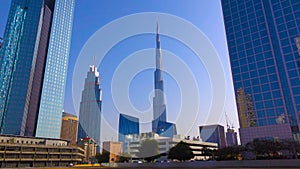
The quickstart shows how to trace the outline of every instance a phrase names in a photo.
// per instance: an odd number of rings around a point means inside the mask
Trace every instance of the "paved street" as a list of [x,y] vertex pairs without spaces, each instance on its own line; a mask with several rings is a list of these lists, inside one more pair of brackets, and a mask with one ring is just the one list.
[[[52,168],[55,169],[70,169],[74,168],[83,169],[113,169],[111,168],[113,167],[71,167],[73,168],[67,167],[60,167],[56,168]],[[189,167],[166,167],[168,168],[162,167],[145,167],[147,168],[142,167],[141,169],[153,169],[157,168],[172,169],[189,169]],[[194,169],[232,169],[233,167],[223,168],[225,167],[198,167]],[[251,168],[243,167],[242,168],[238,167],[234,167],[236,169],[265,169],[266,167]],[[272,168],[274,167],[269,167],[267,168],[278,169],[295,168],[300,168],[298,167],[283,167],[277,168],[279,167]],[[113,168],[114,169],[131,169],[136,167],[115,167],[117,168]]]
[[243,161],[197,161],[193,162],[173,163],[145,163],[141,164],[135,163],[125,163],[112,165],[110,165],[114,167],[57,167],[54,169],[75,169],[73,168],[84,169],[84,168],[91,169],[98,168],[107,169],[111,168],[118,169],[154,169],[158,168],[171,169],[207,169],[211,168],[216,169],[229,169],[233,168],[238,169],[261,169],[270,168],[277,169],[296,168],[300,168],[300,160],[251,160],[247,161],[245,160]]

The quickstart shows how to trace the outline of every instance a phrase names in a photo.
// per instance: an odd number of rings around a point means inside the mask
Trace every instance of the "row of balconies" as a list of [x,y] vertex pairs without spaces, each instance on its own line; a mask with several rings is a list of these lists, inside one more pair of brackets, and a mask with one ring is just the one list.
[[65,149],[61,148],[54,148],[56,147],[51,148],[47,147],[43,148],[44,147],[26,147],[18,145],[16,146],[8,145],[10,146],[0,146],[0,162],[7,162],[36,161],[46,161],[44,162],[51,161],[74,161],[81,162],[84,157],[83,150],[79,149],[76,147],[66,147]]
[[0,146],[0,152],[6,151],[7,152],[11,151],[15,152],[19,151],[26,152],[50,152],[67,153],[79,153],[79,152],[83,153],[83,150],[78,149],[74,147],[67,147],[63,148],[51,147],[52,148],[46,147],[31,147],[15,145],[10,145],[12,146]]
[[65,157],[25,157],[12,156],[8,157],[0,158],[0,161],[82,161],[83,156],[75,156],[71,157],[73,156]]
[[70,155],[64,154],[0,154],[0,158],[11,157],[15,157],[19,158],[20,157],[24,158],[29,157],[35,157],[39,158],[40,157],[59,157],[57,158],[64,157],[70,157],[70,158],[74,156],[82,156],[82,157],[85,155],[81,154],[68,154]]
[[37,152],[33,151],[29,152],[19,151],[0,151],[0,156],[1,158],[1,154],[34,154],[38,155],[37,154],[53,155],[57,154],[56,155],[83,155],[83,153],[81,154],[81,153],[65,152]]
[[0,162],[0,168],[6,167],[7,168],[15,168],[19,167],[23,168],[28,167],[46,167],[63,166],[67,166],[71,162],[75,164],[79,162],[80,161],[72,161],[68,160],[70,161],[10,161]]

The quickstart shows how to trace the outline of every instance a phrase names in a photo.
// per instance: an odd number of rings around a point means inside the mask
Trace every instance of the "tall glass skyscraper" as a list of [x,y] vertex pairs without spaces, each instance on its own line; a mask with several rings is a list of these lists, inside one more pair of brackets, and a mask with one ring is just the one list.
[[281,138],[279,139],[293,138],[299,141],[300,98],[300,74],[299,63],[300,35],[300,1],[292,1],[270,0],[259,1],[253,0],[222,0],[222,5],[231,65],[240,125],[240,138],[243,145],[256,138],[264,139]]
[[[34,136],[41,136],[59,138],[60,133],[55,131],[60,131],[63,96],[57,94],[63,94],[65,83],[66,70],[66,65],[62,65],[59,70],[57,65],[66,63],[68,57],[74,4],[74,0],[12,0],[11,6],[0,53],[0,133],[5,134],[10,134]],[[56,133],[54,134],[45,130],[43,135],[37,133],[37,126],[45,125],[41,122],[37,122],[38,116],[44,114],[46,108],[49,116],[55,116],[59,115],[58,119],[51,118],[47,120],[47,123],[53,123],[54,128],[50,129]],[[55,103],[47,102],[52,105],[47,107],[43,110],[41,106],[47,104],[41,101],[43,97],[41,93],[47,93],[47,90],[54,90],[51,88],[62,89],[56,92],[46,96],[51,99],[55,96]],[[54,86],[49,86],[47,80],[49,76],[61,79],[59,81],[51,80],[58,85]],[[57,53],[54,55],[54,45]],[[54,122],[59,120],[59,124]]]
[[78,135],[78,140],[84,138],[88,137],[94,139],[98,145],[102,145],[100,143],[100,136],[101,118],[102,92],[100,88],[100,80],[99,73],[94,65],[91,65],[89,71],[85,80],[84,88],[82,92],[82,96],[80,106],[79,118]]
[[71,39],[72,28],[74,8],[75,4],[75,0],[55,0],[55,5],[53,17],[52,27],[51,31],[47,57],[43,82],[42,92],[40,100],[38,120],[36,130],[36,137],[43,137],[60,138],[61,125],[62,117],[62,113],[67,72],[67,67],[69,55]]

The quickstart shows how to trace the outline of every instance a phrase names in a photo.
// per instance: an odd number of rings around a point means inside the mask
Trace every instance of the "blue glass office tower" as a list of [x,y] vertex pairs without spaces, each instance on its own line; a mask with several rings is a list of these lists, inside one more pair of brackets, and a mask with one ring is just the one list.
[[60,138],[63,105],[64,99],[64,94],[66,81],[67,71],[67,67],[69,55],[71,39],[73,18],[74,8],[75,4],[75,0],[55,0],[55,4],[52,25],[49,43],[44,76],[43,81],[43,85],[42,92],[40,100],[39,111],[36,130],[36,136],[41,137]]
[[[123,114],[120,114],[119,117],[119,134],[118,138],[119,142],[125,143],[125,136],[129,134],[139,134],[139,120],[138,118]],[[125,146],[124,143],[123,146]],[[123,148],[124,150],[124,147]]]
[[89,138],[93,138],[97,144],[97,145],[101,145],[100,142],[100,136],[101,118],[102,92],[100,88],[100,80],[99,73],[94,65],[91,65],[89,71],[85,80],[84,88],[82,92],[82,96],[80,104],[79,120],[78,133],[78,140],[85,138],[88,136]]
[[[70,28],[72,21],[74,2],[70,0],[12,0],[11,6],[0,53],[0,116],[0,132],[3,134],[10,134],[36,136],[37,122],[39,114],[43,114],[44,111],[40,113],[40,106],[47,103],[41,103],[42,91],[46,92],[51,86],[46,87],[47,83],[44,78],[45,76],[66,77],[66,71],[59,71],[56,66],[59,62],[59,58],[63,57],[68,58],[69,47],[64,48],[70,44]],[[53,101],[50,108],[48,105],[47,109],[59,109],[58,113],[51,110],[51,114],[60,114],[58,121],[61,122],[62,104],[53,104]],[[51,44],[55,44],[60,50],[59,55],[53,56],[51,50]],[[47,130],[43,136],[59,138],[59,134],[54,136],[49,133],[47,136]],[[60,88],[64,89],[64,79],[63,83],[59,82],[55,88]],[[63,96],[56,96],[56,103],[62,102]],[[55,31],[58,24],[61,28],[61,32]],[[57,62],[53,63],[50,58],[58,58]],[[47,121],[56,121],[57,119],[52,118]],[[46,96],[51,98],[56,94]],[[63,19],[65,24],[60,24]],[[70,6],[69,10],[64,6]],[[56,39],[59,35],[62,39]],[[51,65],[51,69],[45,67]],[[60,123],[57,123],[59,129]]]
[[177,134],[175,124],[169,123],[167,122],[166,115],[166,107],[164,99],[164,88],[162,76],[162,56],[160,44],[159,27],[157,22],[156,42],[156,68],[154,74],[154,81],[155,95],[153,99],[153,115],[152,128],[152,132],[159,134],[164,134],[170,137],[172,137]]
[[293,138],[299,141],[300,97],[300,72],[299,68],[300,30],[300,1],[296,1],[266,0],[262,1],[250,0],[222,0],[222,6],[225,25],[233,79],[240,124],[240,138],[243,145],[256,138],[265,139],[279,138],[282,139]]

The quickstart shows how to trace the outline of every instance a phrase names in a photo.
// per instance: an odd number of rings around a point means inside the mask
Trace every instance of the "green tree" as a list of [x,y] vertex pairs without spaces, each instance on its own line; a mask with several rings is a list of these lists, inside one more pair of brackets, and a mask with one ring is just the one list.
[[212,156],[212,152],[210,151],[211,150],[206,147],[202,147],[201,151],[203,156],[205,156],[205,160],[207,156],[210,157]]
[[281,150],[286,150],[291,154],[292,158],[294,158],[298,159],[298,155],[296,155],[300,153],[300,143],[296,141],[293,139],[284,139],[286,140],[282,140],[281,146],[282,144]]
[[124,162],[129,162],[130,158],[131,160],[131,155],[127,153],[124,153],[120,155],[118,161],[123,163]]
[[205,161],[206,160],[209,160],[207,159],[206,158],[207,157],[210,159],[215,160],[215,155],[217,154],[217,150],[216,149],[206,148],[208,147],[204,147],[201,149],[202,155],[203,156],[205,156]]
[[244,149],[243,146],[227,146],[229,147],[225,147],[217,150],[218,161],[219,160],[237,160],[240,156],[241,158],[241,155]]
[[187,144],[183,142],[179,142],[178,144],[171,148],[168,154],[168,159],[176,159],[180,161],[184,161],[189,160],[195,157],[194,156],[194,155],[191,149]]
[[97,153],[95,157],[97,159],[98,163],[108,163],[109,162],[109,158],[110,154],[108,151],[103,150],[102,155],[101,153]]
[[282,150],[284,148],[284,144],[283,143],[276,140],[264,140],[254,139],[253,141],[246,144],[245,149],[248,151],[252,152],[256,155],[256,159],[270,159],[279,158],[279,154],[278,152]]
[[137,155],[139,158],[143,158],[144,160],[149,161],[147,162],[154,161],[157,157],[158,159],[160,155],[159,154],[159,146],[157,141],[153,139],[147,139],[142,142]]

